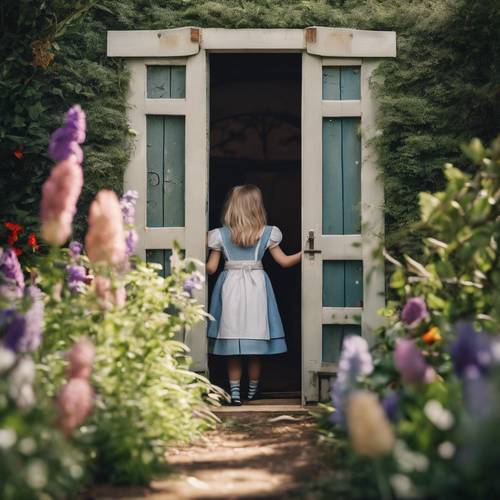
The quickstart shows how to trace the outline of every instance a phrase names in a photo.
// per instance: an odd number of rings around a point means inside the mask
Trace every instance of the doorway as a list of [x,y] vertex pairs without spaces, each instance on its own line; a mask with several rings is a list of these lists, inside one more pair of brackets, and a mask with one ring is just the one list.
[[[294,253],[301,247],[301,54],[267,54],[255,53],[238,54],[210,54],[210,123],[209,228],[219,227],[222,208],[227,193],[232,186],[249,183],[257,185],[262,191],[268,216],[268,224],[278,226],[283,232],[282,248],[287,253]],[[281,269],[267,252],[262,261],[273,285],[285,331],[288,350],[286,354],[263,357],[262,391],[270,395],[300,393],[301,381],[301,285],[300,265],[290,269]],[[226,361],[223,357],[208,355],[211,382],[223,387],[227,387]],[[209,279],[209,295],[216,280],[216,275]],[[244,370],[243,387],[247,375]]]

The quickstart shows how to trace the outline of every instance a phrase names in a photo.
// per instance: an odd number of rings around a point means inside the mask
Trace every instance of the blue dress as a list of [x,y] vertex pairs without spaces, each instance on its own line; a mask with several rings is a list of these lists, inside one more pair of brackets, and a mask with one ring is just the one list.
[[[261,260],[271,241],[278,245],[282,235],[276,227],[265,226],[262,235],[255,245],[248,247],[239,247],[232,242],[230,229],[225,226],[209,232],[209,247],[222,251],[225,261],[225,269],[219,276],[213,290],[209,312],[213,318],[208,325],[208,352],[217,355],[259,355],[283,353],[287,351],[284,331],[271,283],[267,274],[262,269]],[[280,236],[276,241],[275,233]],[[272,233],[275,240],[270,240]]]

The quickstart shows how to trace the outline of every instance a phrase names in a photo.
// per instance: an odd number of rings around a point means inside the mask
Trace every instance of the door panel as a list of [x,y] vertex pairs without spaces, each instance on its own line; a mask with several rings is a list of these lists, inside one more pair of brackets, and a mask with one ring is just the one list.
[[[139,235],[138,254],[149,261],[161,264],[163,277],[170,272],[170,255],[175,240],[189,257],[205,261],[207,180],[208,164],[207,82],[206,54],[203,49],[192,56],[184,59],[168,58],[130,60],[128,64],[131,71],[130,104],[129,120],[132,128],[137,132],[137,140],[125,179],[125,188],[139,191],[136,222]],[[190,346],[194,370],[205,371],[207,366],[205,325],[201,324],[186,334],[186,343]],[[202,304],[206,304],[206,291],[195,292],[196,297]]]
[[[303,401],[308,402],[318,400],[317,372],[327,370],[334,372],[341,351],[343,339],[349,334],[360,334],[363,311],[364,280],[361,244],[361,195],[360,78],[360,66],[336,65],[317,56],[303,54],[303,114],[302,133],[303,157],[302,161],[303,197],[303,231],[306,248],[302,266],[303,344]],[[349,107],[340,105],[343,100],[349,100]],[[314,250],[310,251],[312,244],[310,236],[314,236]]]

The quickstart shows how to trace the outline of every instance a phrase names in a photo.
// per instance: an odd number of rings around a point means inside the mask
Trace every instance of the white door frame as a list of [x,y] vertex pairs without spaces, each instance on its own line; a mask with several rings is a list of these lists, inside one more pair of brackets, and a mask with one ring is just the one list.
[[[383,187],[378,177],[375,152],[369,140],[375,136],[375,103],[370,87],[370,78],[381,58],[396,57],[396,33],[391,31],[370,31],[321,27],[301,29],[230,29],[185,27],[165,30],[108,31],[107,56],[126,58],[131,74],[129,101],[129,120],[131,128],[137,132],[137,138],[125,179],[125,188],[139,190],[137,225],[140,237],[139,255],[144,257],[146,248],[171,248],[173,240],[177,240],[190,256],[205,261],[208,199],[208,135],[209,131],[207,59],[209,52],[303,52],[302,124],[302,199],[311,201],[317,208],[303,212],[302,229],[304,243],[309,230],[316,231],[318,246],[328,258],[355,258],[363,261],[364,299],[362,314],[363,335],[370,340],[373,330],[381,321],[376,312],[384,303],[384,265],[373,260],[372,252],[380,243],[384,230],[383,207]],[[321,237],[321,183],[316,181],[321,173],[321,121],[323,116],[360,116],[362,133],[361,200],[362,231],[360,236],[337,236]],[[146,228],[146,118],[147,114],[180,114],[186,116],[186,167],[185,228]],[[317,400],[317,371],[324,368],[321,358],[321,325],[331,323],[332,314],[339,316],[338,322],[348,322],[361,311],[356,308],[344,308],[338,311],[321,307],[321,259],[305,257],[302,266],[302,330],[302,397],[304,403]],[[186,99],[155,101],[146,98],[146,64],[186,64]],[[361,69],[361,99],[357,101],[321,101],[321,69],[323,65],[359,65]],[[203,324],[194,329],[187,342],[191,346],[194,371],[207,370],[206,341]],[[207,304],[207,294],[205,290],[196,296],[203,305]],[[305,332],[312,330],[316,333],[306,339]],[[353,242],[361,245],[352,247]]]

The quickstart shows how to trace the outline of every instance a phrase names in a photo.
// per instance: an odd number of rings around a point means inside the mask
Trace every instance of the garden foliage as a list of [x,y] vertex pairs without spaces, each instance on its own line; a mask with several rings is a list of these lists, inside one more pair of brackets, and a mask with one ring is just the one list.
[[[386,254],[387,259],[395,266],[390,283],[398,298],[389,302],[384,311],[387,321],[370,353],[363,339],[353,337],[346,339],[339,364],[339,373],[332,387],[332,407],[320,423],[326,435],[337,439],[336,466],[343,468],[344,479],[335,478],[331,486],[340,493],[347,488],[366,497],[450,499],[460,497],[474,499],[499,497],[500,491],[496,475],[500,462],[498,450],[490,445],[499,439],[498,420],[500,416],[500,268],[499,264],[500,222],[500,137],[487,149],[476,139],[463,149],[470,160],[469,174],[447,163],[444,172],[447,182],[444,190],[433,194],[421,193],[421,226],[426,235],[422,243],[423,252],[418,261],[406,254],[401,262]],[[338,459],[339,451],[349,464],[359,464],[355,473],[342,467]]]
[[202,288],[203,276],[197,269],[202,263],[180,257],[178,248],[174,249],[171,274],[165,279],[158,274],[158,265],[149,265],[133,255],[138,240],[134,225],[136,192],[126,192],[120,201],[114,192],[101,189],[90,206],[88,229],[84,245],[75,240],[63,248],[70,236],[79,195],[83,185],[81,145],[87,136],[85,115],[79,106],[73,106],[66,115],[63,125],[50,136],[49,154],[57,161],[43,185],[40,215],[42,237],[49,248],[48,254],[35,256],[23,273],[13,247],[0,251],[0,466],[0,496],[5,499],[30,498],[65,498],[74,493],[85,477],[98,481],[127,484],[145,484],[165,467],[165,453],[171,444],[188,441],[216,422],[209,408],[223,394],[203,377],[189,370],[189,351],[182,338],[194,323],[204,319],[206,313],[193,297],[193,290]]
[[129,133],[126,118],[126,97],[128,74],[122,61],[106,58],[106,29],[155,29],[185,26],[236,28],[301,28],[314,25],[397,31],[398,58],[382,62],[376,87],[380,108],[378,127],[384,133],[378,138],[379,156],[386,192],[386,215],[389,247],[411,248],[416,239],[402,236],[396,232],[418,217],[417,193],[422,190],[435,190],[443,185],[441,166],[447,159],[465,167],[464,159],[458,153],[458,145],[474,135],[488,143],[497,132],[500,124],[498,103],[500,30],[497,22],[500,6],[495,0],[472,1],[432,0],[413,2],[406,0],[223,0],[81,0],[71,3],[54,0],[42,2],[23,1],[1,4],[0,75],[0,188],[4,195],[0,203],[0,214],[28,226],[27,233],[36,228],[35,219],[41,183],[50,168],[45,154],[47,143],[46,130],[53,129],[58,115],[75,101],[85,107],[91,125],[85,165],[86,181],[80,204],[82,208],[77,220],[77,235],[83,235],[85,209],[99,188],[107,187],[119,192],[128,155]]

